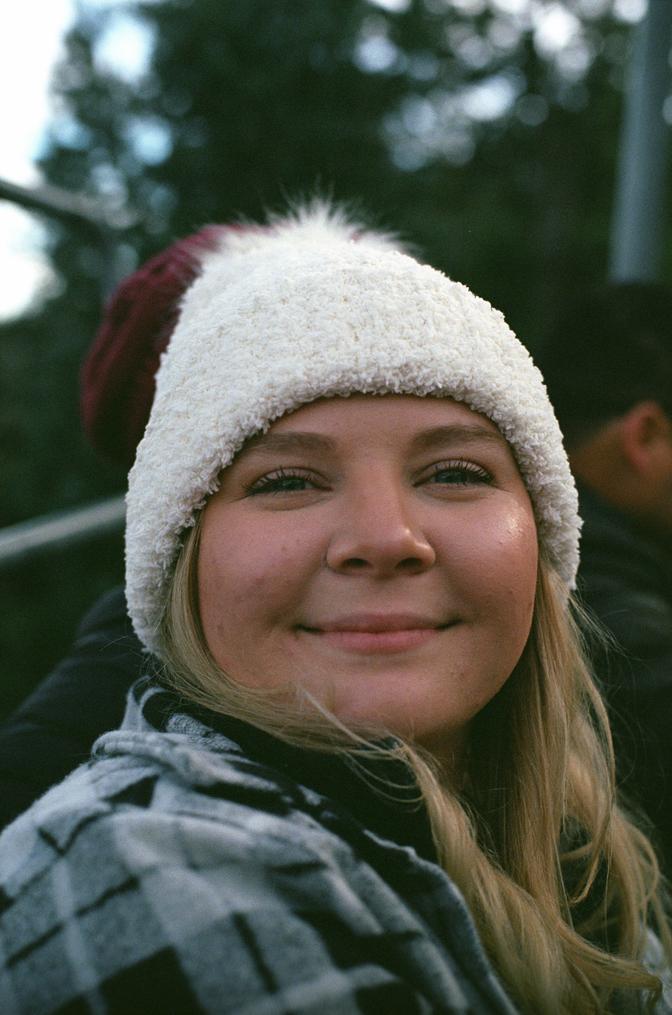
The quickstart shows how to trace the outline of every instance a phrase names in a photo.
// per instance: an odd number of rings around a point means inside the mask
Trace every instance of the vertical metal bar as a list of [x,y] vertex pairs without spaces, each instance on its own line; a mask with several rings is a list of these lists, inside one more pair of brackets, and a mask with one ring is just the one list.
[[666,174],[669,130],[663,118],[662,107],[668,93],[670,73],[669,58],[672,35],[672,0],[649,0],[647,13],[635,30],[634,46],[626,86],[625,108],[621,137],[612,230],[609,274],[612,281],[656,281],[659,275],[662,252]]

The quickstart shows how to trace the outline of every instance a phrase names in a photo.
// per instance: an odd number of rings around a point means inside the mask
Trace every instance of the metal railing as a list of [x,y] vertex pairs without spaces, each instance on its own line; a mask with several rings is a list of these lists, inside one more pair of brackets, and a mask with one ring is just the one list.
[[75,509],[42,516],[0,529],[0,566],[19,563],[47,549],[73,545],[87,541],[91,538],[122,530],[124,524],[125,512],[124,496],[118,496],[86,505]]
[[[49,185],[45,185],[29,188],[0,179],[0,199],[19,205],[30,211],[46,214],[77,226],[84,226],[92,232],[103,253],[104,267],[101,276],[101,297],[107,296],[117,281],[116,252],[120,237],[140,221],[139,215],[131,209],[114,206]],[[0,568],[21,563],[34,556],[54,548],[69,547],[112,532],[122,530],[124,521],[124,498],[119,496],[55,513],[51,513],[0,529]]]
[[29,211],[43,213],[74,225],[86,227],[92,234],[103,252],[104,268],[101,274],[101,295],[106,297],[117,282],[116,253],[120,235],[139,224],[140,216],[131,209],[110,204],[46,184],[28,188],[0,178],[0,199],[19,205]]

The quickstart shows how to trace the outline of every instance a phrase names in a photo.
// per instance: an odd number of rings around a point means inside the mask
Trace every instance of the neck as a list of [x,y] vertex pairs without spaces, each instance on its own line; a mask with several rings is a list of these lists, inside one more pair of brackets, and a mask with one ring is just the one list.
[[416,741],[417,745],[430,755],[438,774],[439,780],[444,788],[457,794],[462,790],[466,774],[466,762],[468,735],[467,728],[426,737],[421,740]]

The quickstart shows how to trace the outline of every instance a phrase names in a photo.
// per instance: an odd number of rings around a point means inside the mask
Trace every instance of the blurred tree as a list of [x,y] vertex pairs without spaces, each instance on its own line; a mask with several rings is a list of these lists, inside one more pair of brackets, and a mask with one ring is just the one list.
[[[359,199],[376,224],[395,227],[431,261],[500,306],[533,350],[569,293],[605,273],[624,66],[636,0],[297,0],[147,0],[90,8],[83,1],[54,82],[56,112],[40,164],[49,182],[104,200],[111,209],[131,205],[141,214],[118,249],[118,270],[123,273],[167,242],[209,221],[255,216],[317,190],[341,200]],[[79,435],[76,388],[78,365],[100,315],[101,248],[95,237],[49,222],[49,252],[59,286],[30,317],[0,326],[0,354],[6,389],[0,416],[8,435],[0,496],[0,521],[7,523],[123,488],[120,471],[97,462]],[[1,576],[6,703],[14,701],[63,649],[77,615],[100,587],[120,577],[120,542],[77,553],[77,565],[55,558]]]

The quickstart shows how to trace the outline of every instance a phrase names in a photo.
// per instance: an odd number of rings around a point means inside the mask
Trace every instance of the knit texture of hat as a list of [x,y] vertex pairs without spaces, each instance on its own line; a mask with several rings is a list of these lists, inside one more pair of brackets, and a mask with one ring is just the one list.
[[251,435],[267,430],[274,420],[320,397],[391,393],[454,398],[494,421],[512,448],[535,510],[540,544],[569,588],[574,584],[578,560],[579,523],[576,492],[558,426],[541,375],[499,311],[436,270],[401,252],[390,238],[352,226],[337,210],[318,205],[264,228],[222,233],[216,250],[203,253],[201,272],[184,295],[177,323],[161,362],[150,419],[128,480],[126,544],[126,593],[131,620],[145,646],[160,655],[159,626],[182,535],[218,485],[219,474]]

